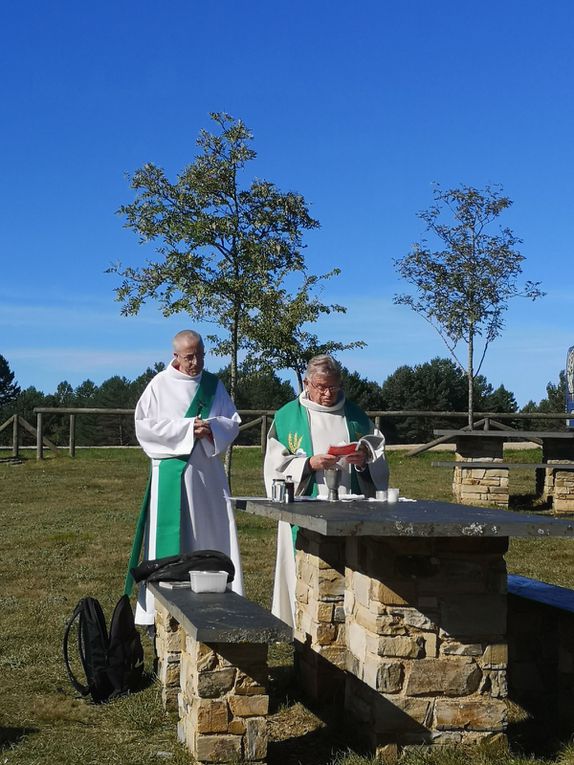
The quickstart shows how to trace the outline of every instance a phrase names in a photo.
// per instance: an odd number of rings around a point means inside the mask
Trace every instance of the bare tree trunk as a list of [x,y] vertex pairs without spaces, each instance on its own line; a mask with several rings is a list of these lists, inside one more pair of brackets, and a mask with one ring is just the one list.
[[472,327],[469,333],[467,366],[468,388],[468,425],[471,431],[473,429],[474,411],[474,392],[473,381],[474,377],[473,372],[473,343],[474,337]]
[[295,369],[298,387],[298,393],[301,393],[303,390],[303,381],[302,374],[299,369]]
[[[236,402],[237,386],[238,356],[238,317],[233,323],[232,334],[232,349],[230,365],[230,395],[233,401]],[[232,455],[233,444],[230,445],[226,452],[224,465],[227,478],[231,491],[231,477]]]

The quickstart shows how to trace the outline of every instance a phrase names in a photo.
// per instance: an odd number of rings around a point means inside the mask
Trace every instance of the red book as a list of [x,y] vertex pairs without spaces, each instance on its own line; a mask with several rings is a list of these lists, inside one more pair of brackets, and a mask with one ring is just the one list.
[[351,454],[355,452],[357,448],[357,442],[353,442],[351,443],[337,446],[333,445],[330,446],[327,453],[334,456],[345,456]]

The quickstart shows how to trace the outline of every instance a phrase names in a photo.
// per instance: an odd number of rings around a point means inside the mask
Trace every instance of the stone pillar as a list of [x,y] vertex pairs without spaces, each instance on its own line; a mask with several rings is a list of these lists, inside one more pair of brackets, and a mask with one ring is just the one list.
[[295,658],[297,679],[305,693],[314,701],[334,701],[344,693],[344,671],[346,663],[345,628],[345,618],[343,606],[345,578],[344,573],[344,560],[345,540],[337,537],[328,537],[299,528],[296,545],[296,562],[297,578],[296,593]]
[[453,496],[456,501],[464,504],[479,505],[495,505],[501,507],[508,507],[509,499],[508,468],[496,468],[496,462],[503,462],[503,444],[501,439],[478,436],[476,438],[466,437],[459,439],[456,444],[455,461],[493,462],[493,468],[483,469],[475,469],[467,467],[455,467],[453,474]]
[[243,762],[265,765],[268,738],[267,719],[269,700],[267,689],[268,669],[268,648],[266,644],[241,643],[219,644],[204,644],[185,634],[183,629],[164,606],[156,600],[156,649],[158,660],[158,674],[162,687],[162,698],[165,708],[179,710],[178,737],[188,748],[199,765]]
[[181,742],[186,744],[196,761],[201,765],[205,763],[234,763],[238,761],[263,765],[267,755],[267,717],[269,705],[267,690],[267,644],[204,644],[187,635],[181,663],[181,692],[179,696],[179,714],[178,735]]
[[506,569],[503,555],[507,547],[507,539],[476,539],[442,538],[425,539],[356,537],[347,539],[347,566],[345,576],[345,606],[348,653],[345,707],[357,723],[356,729],[362,742],[379,756],[396,758],[401,747],[412,744],[438,744],[471,743],[494,738],[503,738],[506,725],[506,668],[507,664],[506,627]]
[[554,512],[558,513],[563,512],[568,513],[574,511],[574,471],[559,470],[558,466],[560,462],[572,463],[574,459],[572,443],[565,439],[544,439],[543,446],[543,461],[556,466],[545,471],[544,498],[552,497],[553,507]]

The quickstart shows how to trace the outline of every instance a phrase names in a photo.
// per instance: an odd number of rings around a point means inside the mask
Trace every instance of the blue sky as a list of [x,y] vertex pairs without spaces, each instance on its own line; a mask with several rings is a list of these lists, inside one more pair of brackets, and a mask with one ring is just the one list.
[[[367,340],[368,348],[340,356],[345,365],[380,383],[400,365],[421,363],[448,351],[426,323],[406,308],[393,305],[393,294],[404,290],[391,261],[406,254],[425,229],[416,214],[432,202],[432,186],[500,184],[515,203],[502,220],[523,239],[524,279],[541,280],[548,296],[538,302],[514,301],[507,314],[504,335],[490,348],[483,371],[493,385],[505,384],[522,404],[543,398],[547,381],[556,381],[574,339],[571,244],[573,240],[574,114],[572,101],[574,6],[569,0],[518,0],[471,2],[305,0],[202,3],[188,0],[81,3],[55,0],[50,3],[4,3],[0,12],[0,65],[2,89],[0,210],[0,347],[21,386],[52,392],[63,379],[75,386],[88,377],[98,383],[115,373],[132,379],[155,361],[168,359],[170,338],[178,329],[195,325],[191,317],[164,318],[152,303],[136,318],[122,318],[113,293],[118,277],[104,273],[111,262],[139,265],[146,254],[115,211],[133,198],[125,175],[151,160],[173,176],[193,159],[198,130],[210,127],[209,111],[225,111],[244,120],[254,133],[258,156],[249,173],[303,194],[322,227],[306,237],[308,267],[317,274],[338,265],[343,275],[329,283],[323,299],[346,304],[349,313],[317,327],[320,337]],[[224,360],[212,359],[211,369],[219,369]]]

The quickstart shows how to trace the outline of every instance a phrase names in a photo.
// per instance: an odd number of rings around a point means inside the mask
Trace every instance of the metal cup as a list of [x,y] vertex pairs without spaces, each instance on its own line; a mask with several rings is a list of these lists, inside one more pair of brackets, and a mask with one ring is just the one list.
[[286,489],[284,480],[277,479],[273,482],[272,489],[272,497],[273,501],[280,502],[284,502]]
[[328,490],[328,501],[337,501],[339,498],[339,489],[341,474],[340,470],[336,469],[325,469],[324,472],[325,480]]

